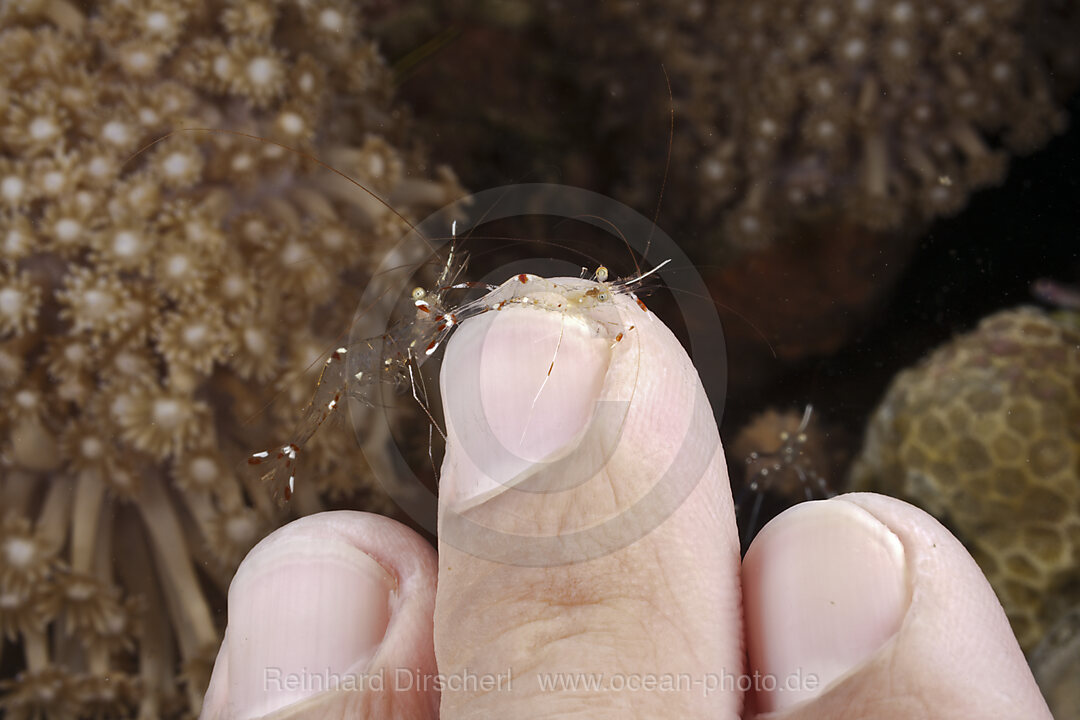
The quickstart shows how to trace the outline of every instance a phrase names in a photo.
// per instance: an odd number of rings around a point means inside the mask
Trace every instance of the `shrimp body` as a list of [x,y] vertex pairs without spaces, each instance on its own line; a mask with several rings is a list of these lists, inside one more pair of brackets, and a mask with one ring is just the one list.
[[[346,398],[371,406],[374,392],[386,382],[398,387],[413,382],[414,374],[462,322],[478,315],[512,306],[527,306],[559,312],[591,324],[594,334],[618,343],[633,326],[622,321],[612,301],[616,295],[629,294],[643,310],[648,310],[632,292],[650,272],[630,280],[607,283],[607,268],[599,267],[593,280],[571,279],[549,279],[529,274],[519,274],[496,286],[456,281],[464,268],[464,260],[452,252],[433,290],[414,289],[412,295],[416,316],[400,320],[382,335],[361,340],[334,350],[326,360],[312,397],[288,442],[278,447],[255,453],[248,458],[248,463],[259,468],[260,475],[269,485],[274,496],[284,505],[294,492],[296,461],[303,447]],[[448,298],[451,292],[478,287],[489,290],[482,297],[451,307]]]

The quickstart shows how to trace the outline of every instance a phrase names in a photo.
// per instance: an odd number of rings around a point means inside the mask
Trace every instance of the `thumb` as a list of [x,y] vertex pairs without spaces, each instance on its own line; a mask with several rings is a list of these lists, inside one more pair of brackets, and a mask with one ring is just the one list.
[[[874,717],[884,719],[987,717],[1050,720],[1050,715],[1002,609],[986,579],[961,544],[930,515],[897,499],[861,493],[796,506],[776,518],[758,534],[745,556],[743,571],[748,651],[753,677],[770,679],[771,687],[757,686],[753,701],[759,711],[779,711],[770,717],[806,720]],[[784,685],[794,676],[801,677],[801,687]]]
[[261,541],[242,562],[229,588],[228,625],[214,668],[201,715],[202,720],[245,720],[249,718],[348,718],[424,719],[436,717],[437,692],[418,680],[435,675],[430,620],[434,603],[435,561],[433,549],[419,535],[394,520],[369,513],[337,511],[303,517],[279,529]]
[[[722,451],[707,398],[692,365],[676,339],[656,317],[619,295],[597,314],[567,311],[582,280],[535,281],[547,287],[530,302],[487,313],[464,323],[447,348],[442,383],[449,438],[440,487],[439,574],[435,618],[435,648],[440,673],[445,676],[440,717],[447,720],[465,717],[735,717],[741,700],[736,690],[709,692],[704,678],[742,670],[737,537]],[[486,689],[469,677],[489,678]]]

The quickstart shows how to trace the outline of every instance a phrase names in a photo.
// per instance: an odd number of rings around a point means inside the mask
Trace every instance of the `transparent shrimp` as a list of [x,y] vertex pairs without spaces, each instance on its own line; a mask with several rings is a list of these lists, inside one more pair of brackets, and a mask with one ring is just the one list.
[[[416,315],[399,321],[386,333],[335,349],[326,360],[312,397],[288,441],[281,446],[251,454],[248,463],[259,468],[260,476],[270,487],[273,495],[282,504],[289,501],[295,489],[297,460],[304,446],[347,397],[371,406],[374,392],[385,383],[401,388],[406,382],[412,387],[414,399],[427,410],[426,405],[417,394],[414,371],[430,358],[462,321],[489,311],[498,311],[513,305],[529,305],[567,313],[595,316],[596,309],[610,304],[616,295],[628,295],[647,313],[647,307],[633,292],[666,262],[634,278],[608,283],[608,269],[601,265],[595,272],[592,283],[579,287],[529,274],[520,274],[497,286],[458,281],[466,265],[465,255],[452,249],[440,276],[432,289],[415,288],[411,293]],[[596,333],[618,343],[633,326],[602,316],[594,319]],[[451,291],[478,288],[489,291],[483,296],[451,308],[449,298]]]
[[752,451],[745,459],[748,473],[744,485],[734,502],[737,516],[741,515],[750,496],[755,498],[741,538],[743,548],[747,547],[757,527],[765,495],[768,491],[781,491],[792,494],[799,487],[806,500],[813,500],[816,493],[825,498],[830,497],[834,494],[825,479],[815,469],[812,458],[807,456],[806,448],[810,440],[809,430],[814,410],[812,404],[807,404],[797,427],[793,430],[782,429],[777,434],[778,448],[767,451]]
[[288,441],[280,446],[254,453],[248,459],[248,464],[259,468],[260,476],[269,486],[275,498],[282,504],[290,500],[295,488],[295,468],[302,449],[347,397],[371,406],[374,390],[386,382],[398,388],[411,377],[411,363],[420,365],[436,350],[456,324],[455,315],[444,310],[447,291],[475,286],[471,283],[454,283],[465,267],[465,257],[451,249],[446,263],[433,289],[415,288],[411,294],[416,310],[415,317],[397,321],[386,333],[336,348],[325,361],[312,398],[304,410]]

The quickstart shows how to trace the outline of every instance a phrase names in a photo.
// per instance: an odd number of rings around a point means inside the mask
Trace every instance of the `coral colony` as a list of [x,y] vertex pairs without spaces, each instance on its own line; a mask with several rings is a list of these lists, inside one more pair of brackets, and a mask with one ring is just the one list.
[[[683,201],[700,220],[694,226],[719,245],[760,249],[798,222],[838,216],[871,231],[890,231],[961,211],[973,191],[1002,182],[1010,155],[1031,153],[1066,127],[1062,101],[1080,76],[1080,52],[1074,38],[1080,30],[1080,5],[1051,0],[778,0],[771,2],[680,0],[612,0],[592,6],[600,37],[563,28],[558,37],[577,38],[587,61],[581,75],[600,89],[609,109],[601,122],[626,130],[642,148],[662,147],[668,117],[658,110],[652,123],[642,109],[667,105],[627,84],[625,66],[647,68],[642,56],[648,52],[670,75],[679,129],[672,150],[672,168],[696,168],[696,173],[675,173],[666,200],[675,218]],[[643,208],[655,201],[657,177],[639,166],[622,173]],[[565,14],[551,10],[544,21],[557,25]],[[640,162],[644,154],[622,153],[630,163]]]
[[[173,135],[136,156],[139,148],[177,128],[212,127],[247,132],[309,150],[391,200],[397,210],[410,215],[450,202],[462,192],[449,169],[429,176],[422,153],[405,146],[406,117],[389,103],[389,71],[364,32],[356,4],[344,0],[211,2],[22,0],[0,4],[0,427],[0,628],[4,641],[0,714],[7,718],[172,717],[198,711],[222,627],[210,609],[247,549],[279,520],[256,479],[234,473],[250,451],[288,434],[313,385],[310,372],[350,320],[357,299],[375,261],[400,237],[401,219],[293,152],[233,135],[186,132]],[[301,511],[317,510],[322,498],[346,495],[374,510],[387,504],[363,476],[361,454],[349,433],[325,433],[306,453],[313,481]],[[258,412],[275,392],[282,392],[281,407]]]
[[983,320],[976,330],[956,338],[896,377],[869,425],[866,443],[852,471],[853,488],[874,490],[906,499],[942,518],[972,552],[1001,599],[1021,644],[1028,651],[1068,609],[1080,601],[1080,330],[1061,319],[1030,307],[997,313]]

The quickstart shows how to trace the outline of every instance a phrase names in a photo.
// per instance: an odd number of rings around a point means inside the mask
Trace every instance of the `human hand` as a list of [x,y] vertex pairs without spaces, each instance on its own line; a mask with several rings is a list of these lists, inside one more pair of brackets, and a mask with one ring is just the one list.
[[[449,440],[440,489],[439,556],[418,535],[392,520],[365,513],[336,512],[304,518],[272,534],[251,551],[234,578],[229,597],[229,623],[203,709],[203,718],[412,718],[717,717],[848,718],[1050,718],[993,590],[959,542],[926,513],[892,498],[861,493],[797,506],[775,519],[757,536],[740,568],[736,525],[723,454],[703,389],[680,344],[654,316],[636,311],[632,342],[597,342],[586,329],[554,313],[514,308],[466,322],[449,346],[443,370]],[[620,410],[617,436],[582,436],[598,397]],[[580,450],[537,474],[528,466],[576,443]],[[577,474],[582,480],[552,489],[552,481]]]

